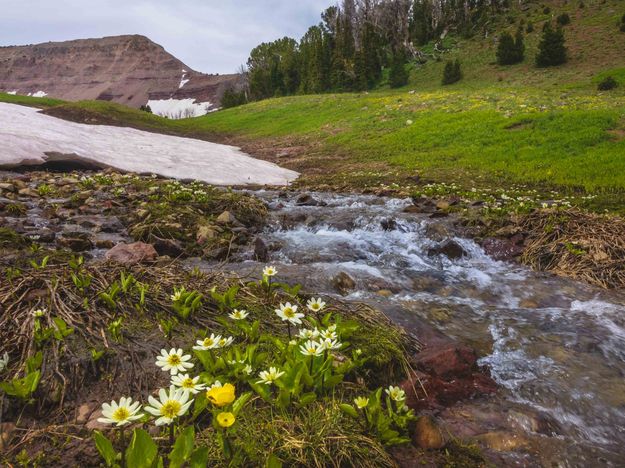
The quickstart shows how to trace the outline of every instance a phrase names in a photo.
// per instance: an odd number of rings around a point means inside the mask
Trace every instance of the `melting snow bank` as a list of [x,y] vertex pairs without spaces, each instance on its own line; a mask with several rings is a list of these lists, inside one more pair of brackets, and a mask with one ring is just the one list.
[[[180,99],[171,98],[166,100],[149,100],[147,104],[154,114],[172,119],[178,119],[195,117],[199,117],[219,109],[213,108],[213,104],[209,102],[198,103],[194,98]],[[183,79],[180,86],[182,88],[187,81]]]
[[89,160],[125,171],[144,173],[148,172],[179,179],[194,179],[217,185],[238,185],[253,184],[284,185],[298,177],[298,173],[280,167],[271,163],[252,158],[235,147],[191,139],[157,134],[128,128],[73,123],[39,113],[37,109],[10,104],[0,103],[0,140],[4,143],[0,155],[0,167],[15,167],[21,165],[36,165],[46,163],[49,154],[67,155],[67,159]]

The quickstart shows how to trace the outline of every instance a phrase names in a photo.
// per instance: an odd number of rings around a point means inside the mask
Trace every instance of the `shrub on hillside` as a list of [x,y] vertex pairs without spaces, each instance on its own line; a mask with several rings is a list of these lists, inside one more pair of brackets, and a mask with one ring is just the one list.
[[621,19],[620,30],[621,32],[625,32],[625,13]]
[[242,105],[248,103],[247,94],[245,91],[237,91],[232,88],[228,88],[224,93],[221,102],[221,106],[226,109]]
[[548,23],[545,28],[542,38],[539,44],[539,50],[536,59],[536,66],[541,67],[556,66],[565,63],[567,60],[567,50],[565,46],[565,40],[564,33],[561,27],[555,30],[552,27],[550,23]]
[[138,108],[142,111],[149,113],[152,113],[151,107],[148,105],[143,105]]
[[569,17],[568,13],[563,13],[557,17],[557,23],[562,26],[564,26],[570,24],[571,22],[570,15]]
[[392,64],[389,75],[389,83],[391,88],[398,88],[404,86],[408,83],[409,77],[409,73],[405,66],[406,62],[404,53],[399,52],[394,54]]
[[500,37],[499,43],[496,55],[497,57],[497,63],[501,65],[509,65],[519,63],[523,61],[525,48],[522,31],[518,29],[515,40],[510,33],[504,32]]
[[461,80],[462,76],[461,65],[458,59],[454,61],[448,61],[445,66],[443,75],[442,84],[445,85],[449,85],[457,82]]
[[602,91],[606,91],[614,89],[618,86],[618,84],[614,78],[610,76],[609,76],[605,78],[598,84],[598,90]]

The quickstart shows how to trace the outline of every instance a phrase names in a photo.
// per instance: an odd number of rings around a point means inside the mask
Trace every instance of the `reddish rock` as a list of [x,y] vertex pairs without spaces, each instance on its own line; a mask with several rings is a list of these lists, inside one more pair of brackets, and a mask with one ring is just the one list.
[[466,346],[451,343],[441,347],[434,347],[421,352],[416,357],[416,363],[419,369],[430,375],[445,378],[470,375],[476,367],[477,357],[473,349]]
[[425,450],[437,450],[443,448],[445,444],[445,440],[441,431],[433,418],[429,416],[420,416],[416,423],[415,430],[413,436],[413,442],[416,446]]
[[105,258],[110,261],[116,262],[124,265],[129,266],[144,262],[154,261],[159,256],[152,245],[139,242],[128,244],[122,243],[118,244],[106,253]]
[[511,260],[523,253],[524,249],[521,245],[518,245],[518,239],[513,240],[492,238],[488,238],[483,241],[482,246],[486,254],[497,260]]

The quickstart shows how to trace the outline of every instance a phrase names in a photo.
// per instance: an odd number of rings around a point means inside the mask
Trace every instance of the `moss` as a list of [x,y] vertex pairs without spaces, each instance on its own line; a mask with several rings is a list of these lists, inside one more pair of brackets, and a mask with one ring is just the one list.
[[7,248],[22,248],[27,244],[27,240],[22,236],[13,230],[9,228],[0,228],[0,247]]

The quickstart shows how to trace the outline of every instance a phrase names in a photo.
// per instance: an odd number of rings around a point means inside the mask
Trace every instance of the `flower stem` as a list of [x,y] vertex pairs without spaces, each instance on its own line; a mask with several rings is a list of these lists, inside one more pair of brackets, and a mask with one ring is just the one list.
[[291,326],[290,322],[287,322],[287,327],[288,331],[289,341],[292,339],[291,332]]
[[314,357],[315,356],[311,355],[310,366],[310,373],[311,377],[313,373],[313,367]]
[[173,450],[175,439],[174,441],[175,435],[175,424],[173,421],[172,424],[170,426],[169,436],[169,440],[170,450]]

